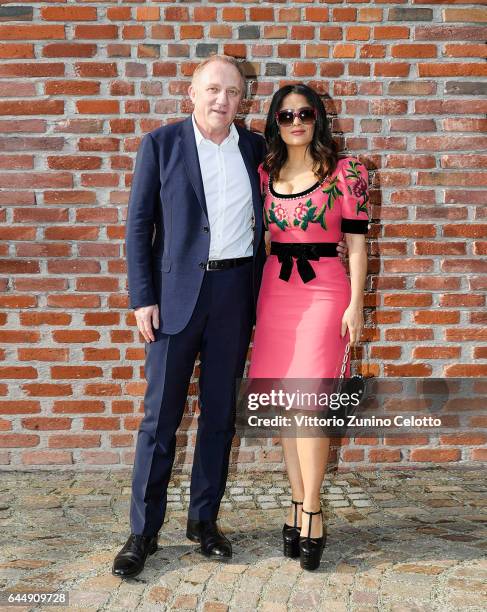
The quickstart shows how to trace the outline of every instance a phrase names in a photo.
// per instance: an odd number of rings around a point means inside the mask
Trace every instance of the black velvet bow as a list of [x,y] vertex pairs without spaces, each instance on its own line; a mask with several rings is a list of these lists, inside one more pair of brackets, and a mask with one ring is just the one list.
[[300,244],[286,245],[286,249],[280,250],[277,254],[278,260],[281,264],[281,268],[279,278],[287,282],[290,278],[293,266],[293,259],[296,259],[298,272],[303,282],[307,283],[317,276],[308,260],[318,261],[320,257],[314,244]]

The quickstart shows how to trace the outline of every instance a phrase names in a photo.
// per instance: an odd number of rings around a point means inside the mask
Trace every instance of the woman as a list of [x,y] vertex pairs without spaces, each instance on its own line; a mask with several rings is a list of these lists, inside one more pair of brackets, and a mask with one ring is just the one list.
[[[273,95],[265,130],[269,152],[259,170],[264,201],[264,218],[270,244],[257,306],[257,319],[249,374],[249,378],[274,378],[331,379],[339,376],[348,342],[352,347],[358,342],[363,325],[363,296],[367,265],[365,235],[368,230],[368,173],[363,164],[353,157],[338,158],[337,148],[331,136],[323,103],[317,93],[307,85],[286,85]],[[304,569],[316,569],[319,565],[326,537],[323,530],[320,492],[325,472],[329,446],[329,437],[320,436],[309,438],[281,438],[292,494],[292,505],[283,529],[284,555],[292,557],[299,556]],[[350,281],[335,247],[344,234],[349,252]],[[350,376],[350,366],[347,361],[345,375]]]

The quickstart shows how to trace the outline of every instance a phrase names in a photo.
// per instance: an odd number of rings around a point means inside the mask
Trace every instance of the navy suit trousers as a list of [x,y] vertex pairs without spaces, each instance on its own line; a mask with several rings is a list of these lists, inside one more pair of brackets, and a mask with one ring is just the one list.
[[236,379],[242,377],[252,329],[253,311],[252,286],[252,262],[226,270],[205,272],[195,309],[187,326],[179,333],[170,336],[155,329],[156,342],[146,343],[145,374],[147,385],[144,401],[144,415],[138,433],[132,479],[132,491],[130,518],[132,532],[141,535],[155,535],[162,525],[166,511],[167,491],[175,455],[176,433],[183,415],[190,380],[198,352],[200,356],[200,411],[191,478],[189,518],[197,520],[216,520],[225,488],[232,440],[235,432],[235,409]]

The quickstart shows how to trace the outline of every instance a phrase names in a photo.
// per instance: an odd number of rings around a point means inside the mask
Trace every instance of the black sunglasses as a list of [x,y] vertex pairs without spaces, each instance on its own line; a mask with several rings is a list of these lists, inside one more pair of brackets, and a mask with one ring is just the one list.
[[279,125],[284,126],[291,126],[294,122],[294,118],[298,117],[303,124],[309,124],[313,123],[316,119],[316,110],[310,107],[306,107],[300,109],[296,111],[290,109],[284,110],[279,111],[275,113],[275,117]]

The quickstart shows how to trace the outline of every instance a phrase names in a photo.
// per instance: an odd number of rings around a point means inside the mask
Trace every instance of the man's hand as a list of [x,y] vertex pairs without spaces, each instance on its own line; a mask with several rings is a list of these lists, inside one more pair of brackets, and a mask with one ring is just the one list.
[[338,255],[342,261],[347,257],[348,253],[348,248],[346,243],[344,240],[340,240],[337,245],[337,249]]
[[159,329],[159,313],[158,304],[149,306],[140,307],[135,310],[135,316],[138,328],[147,343],[148,342],[155,341],[152,325],[155,329]]

